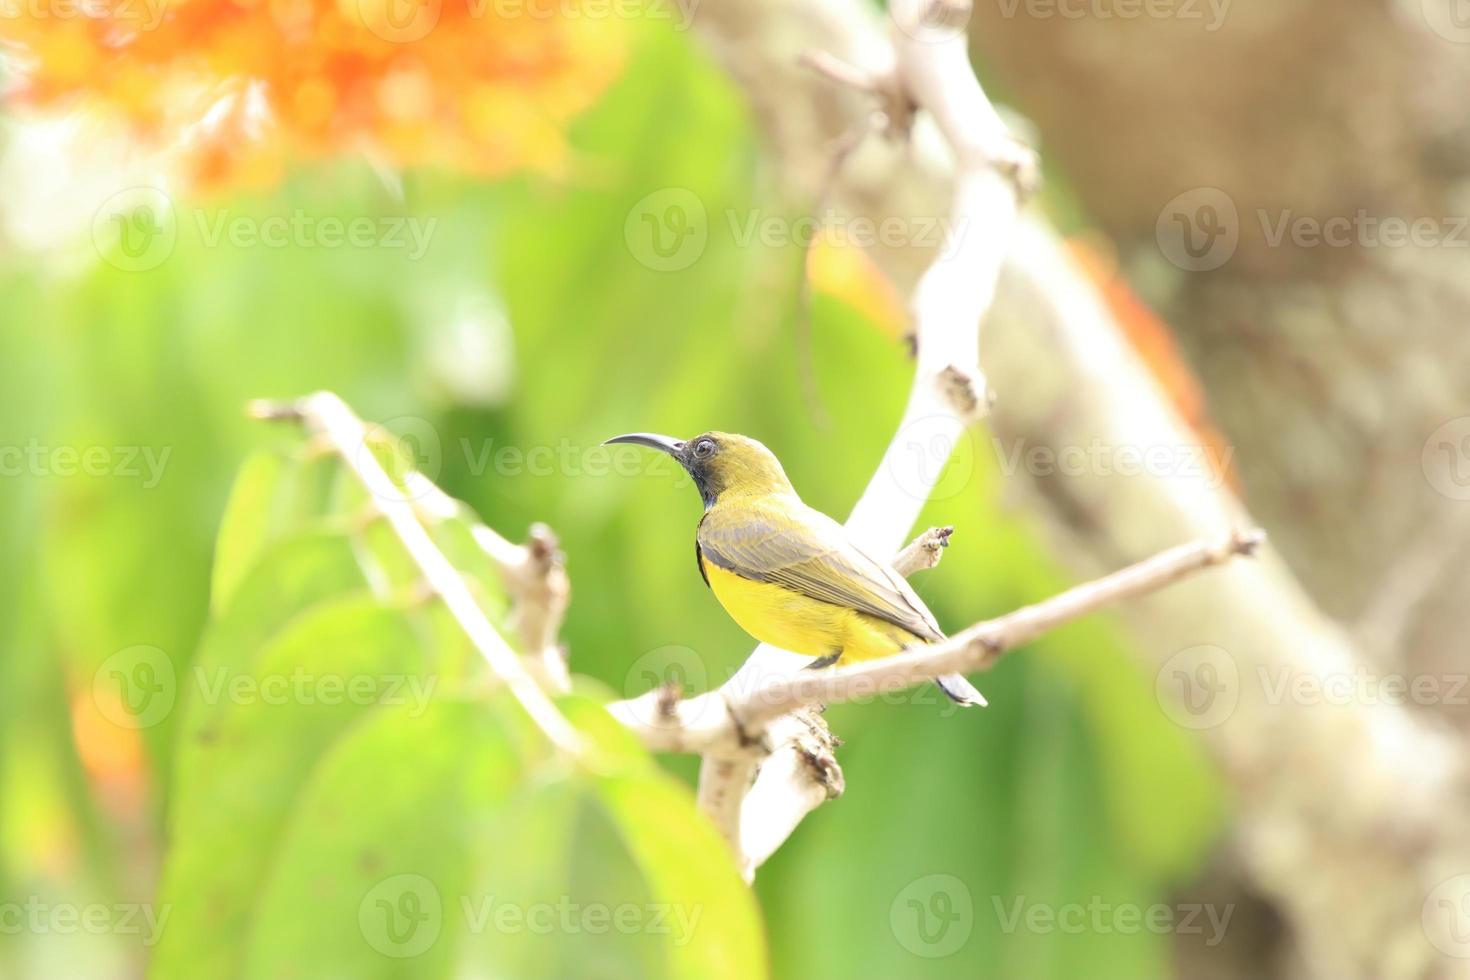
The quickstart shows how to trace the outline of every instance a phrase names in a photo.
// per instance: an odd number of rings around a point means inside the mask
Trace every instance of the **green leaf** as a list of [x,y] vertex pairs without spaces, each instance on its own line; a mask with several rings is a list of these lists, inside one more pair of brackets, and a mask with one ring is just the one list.
[[674,941],[667,945],[666,976],[681,978],[740,978],[764,975],[768,970],[765,939],[753,896],[735,871],[723,840],[693,805],[687,789],[662,772],[651,772],[598,779],[597,793],[643,875],[653,902],[666,913]]
[[268,539],[271,529],[272,505],[288,463],[279,453],[262,452],[250,456],[242,466],[227,503],[216,545],[211,582],[211,610],[217,614],[225,607]]
[[[447,976],[463,920],[463,896],[469,896],[482,839],[494,831],[493,816],[518,784],[520,763],[494,712],[485,703],[434,703],[421,716],[401,707],[376,713],[351,730],[319,761],[279,843],[248,941],[243,976],[271,978],[340,976],[361,978]],[[554,854],[540,853],[537,859],[554,860]]]
[[[170,819],[172,840],[160,893],[172,916],[151,966],[157,977],[430,977],[462,974],[660,977],[748,977],[766,973],[766,952],[757,909],[717,834],[697,812],[687,788],[660,772],[643,748],[599,706],[604,691],[561,697],[561,707],[596,747],[585,766],[559,756],[506,690],[463,701],[485,669],[441,604],[408,590],[417,577],[387,523],[343,521],[337,491],[303,493],[299,467],[288,454],[252,459],[236,485],[219,546],[215,618],[190,674]],[[507,611],[498,572],[462,518],[435,524],[431,536],[499,621]]]
[[469,973],[493,964],[505,975],[698,978],[745,978],[768,973],[766,945],[756,905],[716,831],[696,809],[687,788],[655,767],[647,753],[588,695],[561,697],[557,704],[599,750],[592,771],[577,770],[553,784],[535,787],[504,811],[494,836],[501,844],[486,862],[476,890],[465,903],[465,947],[459,959]]
[[[317,528],[286,539],[268,548],[263,559],[231,593],[231,600],[208,627],[186,678],[208,676],[222,665],[228,667],[246,663],[255,649],[299,612],[334,595],[362,588],[366,583],[349,541],[342,535],[325,528]],[[196,685],[186,684],[179,695],[184,709],[182,736],[186,743],[197,739],[209,709]]]
[[335,743],[384,704],[413,713],[426,711],[435,676],[425,670],[426,657],[406,616],[363,594],[323,602],[301,614],[260,650],[248,645],[231,646],[232,658],[216,658],[196,670],[199,717],[178,757],[178,789],[171,821],[176,844],[168,857],[162,891],[173,907],[173,924],[159,949],[154,968],[159,976],[232,975],[240,961],[253,916],[258,914],[262,881],[274,866],[281,836],[312,770]]
[[[688,793],[657,770],[640,749],[611,745],[619,774],[597,774],[570,767],[537,746],[527,755],[514,750],[526,721],[517,706],[503,695],[481,703],[434,703],[421,718],[401,710],[382,711],[347,734],[319,764],[279,848],[249,941],[246,977],[424,977],[458,975],[714,978],[764,975],[765,949],[755,908],[712,828],[695,812]],[[594,704],[562,699],[592,736],[619,743],[627,737]]]
[[685,978],[748,977],[768,972],[765,938],[755,900],[730,859],[728,846],[697,808],[684,785],[651,765],[642,747],[604,711],[585,698],[561,698],[559,705],[602,748],[618,748],[630,762],[624,771],[600,776],[595,783],[598,798],[619,830],[656,903],[668,909],[681,939],[668,946],[667,976]]

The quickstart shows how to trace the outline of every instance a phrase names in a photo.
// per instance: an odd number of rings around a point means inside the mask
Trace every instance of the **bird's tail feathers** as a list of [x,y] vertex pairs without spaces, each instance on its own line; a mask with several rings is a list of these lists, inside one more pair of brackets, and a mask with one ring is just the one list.
[[[959,674],[951,674],[936,678],[936,683],[946,696],[958,704],[965,707],[976,706],[988,706],[988,702],[980,691],[973,686],[966,678]],[[831,666],[840,660],[843,652],[839,651],[832,654],[814,659],[805,665],[805,669],[819,669]]]
[[973,686],[966,678],[958,674],[943,675],[935,680],[940,688],[950,699],[959,704],[967,707],[977,705],[987,707],[988,703],[980,691]]

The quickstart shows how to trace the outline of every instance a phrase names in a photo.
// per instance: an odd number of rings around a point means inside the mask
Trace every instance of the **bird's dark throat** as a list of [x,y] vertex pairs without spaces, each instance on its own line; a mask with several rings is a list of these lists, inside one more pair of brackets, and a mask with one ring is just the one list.
[[696,463],[692,465],[686,464],[686,468],[690,475],[701,497],[706,511],[713,507],[719,494],[719,488],[712,479],[712,475],[706,467]]

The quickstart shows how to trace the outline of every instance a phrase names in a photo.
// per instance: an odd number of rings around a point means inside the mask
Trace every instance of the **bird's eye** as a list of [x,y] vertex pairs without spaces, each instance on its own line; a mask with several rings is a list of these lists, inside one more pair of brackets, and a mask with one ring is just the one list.
[[713,452],[715,447],[713,441],[708,439],[704,439],[697,442],[694,448],[696,458],[708,458]]

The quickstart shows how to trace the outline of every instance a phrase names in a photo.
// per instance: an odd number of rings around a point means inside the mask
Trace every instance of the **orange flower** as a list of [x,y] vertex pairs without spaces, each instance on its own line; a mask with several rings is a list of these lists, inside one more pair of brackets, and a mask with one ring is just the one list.
[[159,149],[181,148],[194,178],[206,185],[274,179],[286,159],[363,151],[393,166],[437,165],[489,176],[520,168],[555,169],[565,157],[562,129],[570,116],[590,105],[622,66],[623,34],[616,20],[578,13],[578,0],[2,0],[7,46],[20,52],[21,72],[5,97],[10,109],[61,110],[95,107],[124,119],[140,142]]

